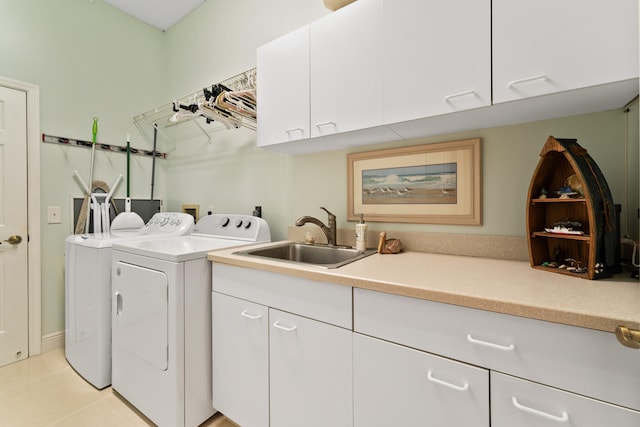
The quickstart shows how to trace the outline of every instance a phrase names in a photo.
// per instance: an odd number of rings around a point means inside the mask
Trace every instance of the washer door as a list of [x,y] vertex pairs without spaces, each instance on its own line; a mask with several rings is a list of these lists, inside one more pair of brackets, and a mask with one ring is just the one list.
[[112,280],[113,291],[112,320],[112,332],[114,351],[124,351],[132,354],[156,368],[165,371],[168,367],[168,279],[164,272],[126,263],[119,260],[116,265],[115,274]]

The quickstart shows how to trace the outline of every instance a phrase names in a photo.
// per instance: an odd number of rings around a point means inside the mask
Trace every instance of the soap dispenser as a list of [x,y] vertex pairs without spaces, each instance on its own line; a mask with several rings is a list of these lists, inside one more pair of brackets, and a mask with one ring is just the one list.
[[359,251],[366,251],[366,243],[367,225],[363,218],[363,214],[360,214],[360,218],[358,224],[356,224],[356,249]]

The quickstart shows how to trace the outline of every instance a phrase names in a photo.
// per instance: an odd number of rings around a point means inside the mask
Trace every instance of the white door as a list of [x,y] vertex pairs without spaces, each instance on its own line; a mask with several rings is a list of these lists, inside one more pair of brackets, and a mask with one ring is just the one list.
[[26,92],[0,87],[0,304],[0,366],[8,364],[28,357],[28,307],[27,244],[27,149]]
[[607,2],[596,0],[545,0],[533,2],[522,0],[493,0],[492,8],[493,103],[498,103],[591,86],[637,78],[638,74],[638,2],[634,0]]
[[212,296],[212,313],[213,407],[227,416],[240,425],[247,427],[269,427],[269,344],[268,307],[237,298],[214,292]]
[[383,124],[383,83],[381,67],[380,48],[382,36],[382,0],[361,0],[310,24],[310,131],[312,137],[316,137],[379,126]]
[[257,75],[258,95],[258,146],[265,146],[292,141],[309,138],[309,101],[309,25],[285,35],[257,49],[257,67],[259,71]]
[[269,308],[270,374],[270,427],[277,427],[344,427],[353,425],[352,348],[352,331],[315,320]]

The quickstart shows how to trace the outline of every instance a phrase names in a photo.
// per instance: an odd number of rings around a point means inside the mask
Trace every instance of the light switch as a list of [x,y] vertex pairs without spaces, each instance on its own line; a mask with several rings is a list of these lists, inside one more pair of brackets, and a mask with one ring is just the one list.
[[57,224],[61,223],[61,207],[57,206],[49,206],[47,209],[47,223],[52,224]]

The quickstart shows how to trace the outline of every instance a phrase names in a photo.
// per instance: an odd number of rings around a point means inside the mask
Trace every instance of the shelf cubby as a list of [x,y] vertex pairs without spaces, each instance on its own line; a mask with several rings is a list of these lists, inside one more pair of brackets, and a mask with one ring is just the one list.
[[[532,178],[528,194],[527,217],[527,232],[530,261],[533,268],[589,279],[611,277],[615,262],[616,226],[614,206],[608,185],[598,166],[585,149],[580,146],[575,139],[557,139],[550,136],[542,149],[539,162]],[[579,223],[578,230],[584,233],[580,235],[548,232],[555,224],[565,222]],[[585,268],[584,272],[569,271],[565,268],[547,267],[545,263],[555,263],[568,266],[572,264]],[[573,195],[561,197],[561,189],[571,188]]]

